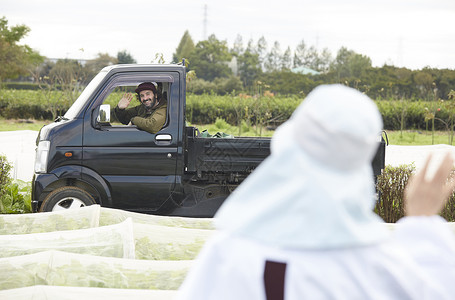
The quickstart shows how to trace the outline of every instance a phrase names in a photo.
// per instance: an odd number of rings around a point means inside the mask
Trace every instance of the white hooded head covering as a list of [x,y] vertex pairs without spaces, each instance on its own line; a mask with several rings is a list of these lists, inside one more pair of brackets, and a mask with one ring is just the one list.
[[265,243],[287,248],[308,249],[325,249],[369,245],[376,243],[386,238],[388,233],[381,220],[373,211],[375,200],[374,180],[371,162],[379,144],[382,121],[379,111],[373,101],[356,90],[340,85],[324,85],[313,90],[296,110],[290,119],[276,130],[271,143],[271,154],[231,195],[215,215],[217,227],[222,230]]

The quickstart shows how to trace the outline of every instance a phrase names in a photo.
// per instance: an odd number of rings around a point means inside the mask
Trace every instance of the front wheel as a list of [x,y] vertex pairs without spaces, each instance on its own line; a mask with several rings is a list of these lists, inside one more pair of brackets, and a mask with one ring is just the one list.
[[91,205],[96,203],[95,202],[92,196],[81,188],[72,186],[65,186],[57,189],[51,192],[44,200],[39,211],[44,212],[57,211],[69,209],[73,209]]

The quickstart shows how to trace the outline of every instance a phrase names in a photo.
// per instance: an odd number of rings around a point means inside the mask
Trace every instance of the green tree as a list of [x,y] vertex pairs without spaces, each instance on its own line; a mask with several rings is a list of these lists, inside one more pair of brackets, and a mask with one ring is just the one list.
[[124,50],[117,52],[117,63],[120,64],[133,64],[137,63],[135,59],[132,56],[132,55],[125,50]]
[[98,53],[98,55],[95,59],[87,61],[85,65],[86,72],[88,79],[90,79],[94,77],[99,71],[105,67],[110,65],[117,64],[118,62],[117,58],[111,56],[107,53]]
[[233,47],[231,51],[232,55],[238,56],[242,55],[245,50],[243,46],[243,39],[241,35],[237,35],[237,36],[234,42]]
[[317,49],[315,46],[312,46],[308,47],[303,58],[303,62],[305,66],[311,69],[316,70],[317,70],[318,67],[320,63],[319,60],[319,54]]
[[267,54],[266,59],[264,63],[265,71],[270,72],[277,71],[281,69],[282,53],[281,55],[280,43],[277,41],[275,41],[273,46],[270,52]]
[[371,59],[368,57],[357,53],[344,47],[343,47],[337,52],[337,56],[330,67],[330,70],[336,73],[339,81],[342,81],[349,78],[359,78],[363,75],[366,70],[371,69]]
[[241,80],[245,87],[251,87],[255,81],[262,72],[259,60],[259,56],[257,53],[253,53],[248,47],[243,54],[238,57],[239,71],[239,75]]
[[55,112],[62,111],[64,107],[68,107],[76,100],[80,93],[82,89],[81,84],[88,82],[88,78],[87,77],[92,75],[87,73],[85,68],[83,67],[81,63],[76,60],[70,59],[62,59],[57,61],[55,65],[50,71],[49,76],[50,84],[51,88],[55,89],[59,87],[63,91],[62,99],[53,104],[57,107],[53,111]]
[[184,58],[189,58],[195,47],[194,43],[188,31],[189,30],[186,30],[180,41],[175,53],[173,55],[173,61],[175,62],[179,62]]
[[332,63],[332,59],[330,51],[326,48],[324,48],[321,53],[316,47],[312,46],[308,47],[303,40],[297,45],[295,52],[294,57],[293,67],[299,67],[303,66],[314,70],[324,72],[328,71],[331,64]]
[[258,41],[257,44],[255,51],[258,55],[260,65],[263,71],[265,69],[264,65],[266,60],[267,53],[267,49],[268,47],[266,39],[265,39],[263,35]]
[[4,16],[0,20],[0,82],[7,78],[15,78],[21,75],[26,75],[32,65],[37,65],[43,61],[44,59],[39,53],[33,50],[28,45],[19,45],[17,44],[30,30],[26,25],[20,25],[9,27],[8,25],[8,21]]
[[424,70],[415,74],[414,79],[415,85],[416,83],[417,88],[420,92],[419,96],[427,100],[430,100],[432,95],[433,90],[435,86],[433,77],[429,70]]
[[305,44],[304,40],[301,40],[301,41],[297,46],[294,53],[293,63],[293,67],[295,68],[297,67],[301,67],[305,66],[305,59],[307,48],[306,44]]
[[216,78],[228,77],[232,73],[228,65],[231,59],[231,55],[227,46],[227,42],[218,40],[215,35],[210,35],[208,39],[203,41],[198,42],[194,50],[190,56],[190,68],[195,71],[197,77],[205,80],[212,81]]
[[284,53],[282,57],[281,66],[281,70],[290,70],[290,69],[292,65],[292,55],[290,47],[288,47]]
[[328,48],[324,48],[320,54],[319,64],[317,69],[316,70],[318,71],[325,72],[329,71],[331,63],[332,63],[332,55],[329,49]]

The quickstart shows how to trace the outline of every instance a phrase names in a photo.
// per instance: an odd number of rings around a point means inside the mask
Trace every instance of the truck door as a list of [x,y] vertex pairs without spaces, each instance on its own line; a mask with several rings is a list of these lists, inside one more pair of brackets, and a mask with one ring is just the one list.
[[[179,120],[179,80],[178,76],[163,75],[138,79],[126,79],[121,77],[113,80],[99,96],[91,110],[85,114],[83,145],[83,165],[94,171],[103,178],[110,188],[111,194],[111,203],[103,203],[104,206],[136,211],[156,211],[168,200],[175,187],[178,146]],[[101,125],[94,122],[96,107],[102,103],[111,105],[111,109],[115,107],[125,91],[119,92],[119,89],[133,91],[140,82],[156,82],[160,80],[165,90],[164,94],[168,104],[168,118],[162,130],[155,134],[151,134],[136,127],[113,122]],[[139,100],[133,99],[128,107],[142,105]],[[117,86],[120,84],[128,84],[127,88]],[[115,116],[110,116],[112,122]]]

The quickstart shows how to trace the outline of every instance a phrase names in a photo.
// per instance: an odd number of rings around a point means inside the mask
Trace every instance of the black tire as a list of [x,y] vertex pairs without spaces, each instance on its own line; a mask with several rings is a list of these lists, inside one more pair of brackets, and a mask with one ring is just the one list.
[[81,188],[73,186],[65,186],[57,189],[51,192],[44,200],[40,208],[40,212],[47,212],[78,208],[91,205],[96,203],[92,196]]

